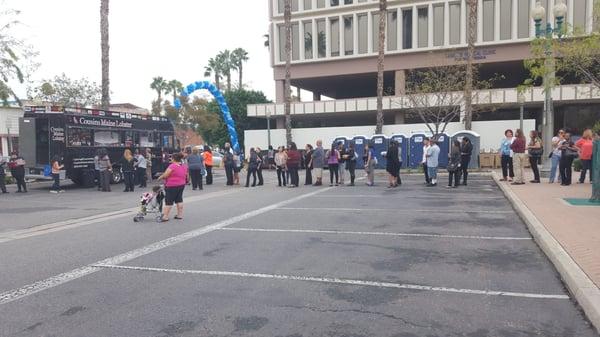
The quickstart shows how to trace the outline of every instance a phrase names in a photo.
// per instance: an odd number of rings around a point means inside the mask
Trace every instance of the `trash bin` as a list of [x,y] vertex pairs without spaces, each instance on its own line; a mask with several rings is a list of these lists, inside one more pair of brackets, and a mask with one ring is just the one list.
[[423,141],[428,136],[423,133],[415,133],[410,137],[409,142],[409,158],[408,167],[412,168],[416,168],[421,167],[422,163],[423,155]]
[[355,148],[358,158],[356,166],[357,169],[364,169],[364,164],[363,157],[364,153],[365,145],[368,141],[368,138],[365,136],[360,135],[353,137],[352,141],[354,142]]
[[390,140],[396,141],[398,143],[399,147],[401,162],[401,167],[407,167],[408,165],[408,160],[409,162],[408,155],[409,151],[408,150],[408,138],[403,134],[395,134],[390,137]]
[[387,152],[388,146],[388,138],[384,135],[379,134],[371,136],[371,143],[373,147],[375,154],[376,159],[377,157],[377,162],[376,169],[386,169],[386,159],[382,153]]
[[[452,136],[452,140],[456,139],[461,143],[464,137],[468,137],[473,145],[473,149],[468,169],[478,169],[480,166],[480,150],[481,136],[477,133],[472,131],[465,130],[454,133]],[[495,163],[494,166],[498,166]]]
[[441,134],[439,134],[434,137],[437,139],[437,145],[439,146],[440,150],[440,154],[438,159],[439,163],[438,167],[442,168],[446,168],[448,164],[449,160],[450,144],[450,140],[451,140],[449,135],[445,133]]

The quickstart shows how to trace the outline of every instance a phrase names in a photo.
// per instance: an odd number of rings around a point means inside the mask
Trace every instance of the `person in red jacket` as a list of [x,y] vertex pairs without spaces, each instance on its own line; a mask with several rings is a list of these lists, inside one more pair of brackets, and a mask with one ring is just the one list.
[[300,165],[301,156],[297,148],[296,144],[293,142],[291,142],[289,148],[287,155],[288,156],[286,164],[288,171],[290,175],[290,187],[298,187],[299,183],[299,177],[298,172]]

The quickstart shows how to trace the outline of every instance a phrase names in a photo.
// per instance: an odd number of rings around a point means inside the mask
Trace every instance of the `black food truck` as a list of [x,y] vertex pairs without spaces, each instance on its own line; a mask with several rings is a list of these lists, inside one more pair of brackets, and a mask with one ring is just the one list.
[[20,119],[20,154],[26,161],[26,177],[43,179],[49,168],[51,159],[57,156],[63,160],[66,177],[78,185],[93,186],[95,174],[94,158],[98,149],[105,147],[113,164],[113,183],[122,182],[122,174],[117,164],[126,149],[133,150],[150,148],[153,154],[152,165],[153,175],[163,170],[161,163],[163,150],[172,153],[175,147],[174,126],[168,118],[154,116],[80,108],[71,108],[48,106],[29,106],[24,108],[24,117]]

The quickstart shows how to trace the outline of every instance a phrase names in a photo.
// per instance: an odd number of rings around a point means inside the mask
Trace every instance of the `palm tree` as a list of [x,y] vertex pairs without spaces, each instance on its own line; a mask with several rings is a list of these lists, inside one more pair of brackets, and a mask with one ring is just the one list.
[[157,93],[156,108],[153,112],[156,114],[160,113],[162,101],[162,97],[163,93],[168,92],[169,88],[169,83],[159,76],[160,77],[154,77],[152,82],[150,86],[150,88],[156,91]]
[[248,53],[247,51],[242,48],[237,48],[232,52],[232,56],[233,64],[238,71],[239,79],[239,88],[242,89],[243,87],[243,63],[249,60]]
[[477,31],[477,0],[467,0],[468,10],[467,16],[468,20],[467,35],[468,42],[466,72],[466,80],[464,92],[465,108],[465,115],[464,122],[466,130],[471,130],[472,126],[472,112],[473,114],[472,106],[473,74],[473,64]]
[[204,75],[205,77],[209,77],[213,75],[214,73],[214,81],[216,86],[220,89],[220,84],[221,74],[220,67],[218,61],[214,58],[210,58],[208,62],[208,64],[205,68],[205,72]]
[[285,73],[284,96],[284,111],[285,117],[286,137],[286,141],[289,146],[292,142],[291,126],[291,47],[292,49],[291,41],[292,37],[291,20],[291,0],[284,0],[284,23],[286,39],[285,40]]
[[379,0],[379,25],[378,48],[377,77],[377,106],[376,127],[375,134],[381,134],[384,122],[383,109],[384,74],[384,64],[385,42],[385,36],[387,12],[387,0]]
[[173,104],[177,98],[178,94],[178,92],[181,92],[183,88],[183,84],[180,82],[176,80],[172,80],[167,83],[168,90],[169,89],[170,90],[173,96],[173,102],[172,100]]
[[101,45],[101,64],[102,68],[101,81],[102,92],[101,105],[104,110],[108,110],[110,103],[110,91],[109,84],[110,86],[109,75],[109,24],[108,20],[109,10],[109,0],[101,0],[100,17]]
[[230,51],[226,49],[226,50],[222,51],[217,55],[216,59],[221,70],[221,73],[225,76],[227,83],[227,91],[231,91],[231,75],[233,70],[236,70],[234,63],[233,65],[232,55]]

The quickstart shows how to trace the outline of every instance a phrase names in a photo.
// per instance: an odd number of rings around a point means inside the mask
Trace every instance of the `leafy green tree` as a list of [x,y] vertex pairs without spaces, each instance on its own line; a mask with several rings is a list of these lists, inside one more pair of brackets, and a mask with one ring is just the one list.
[[8,101],[12,96],[14,100],[20,103],[19,98],[13,90],[11,83],[15,81],[22,84],[29,73],[37,67],[34,60],[37,55],[32,46],[28,45],[25,41],[16,37],[13,31],[14,27],[20,24],[18,18],[20,11],[9,9],[4,9],[0,11],[0,98],[5,106],[8,105]]
[[232,58],[232,62],[234,66],[237,70],[239,77],[238,86],[239,88],[243,88],[243,63],[249,60],[248,53],[245,49],[241,48],[237,48],[232,52],[231,56]]
[[169,92],[169,86],[167,81],[163,77],[159,76],[158,77],[154,77],[152,82],[149,87],[157,92],[157,100],[153,102],[152,111],[154,115],[159,115],[162,109],[162,97],[163,93]]
[[87,107],[96,106],[101,104],[102,91],[101,86],[94,82],[90,82],[87,78],[77,79],[68,78],[64,73],[51,79],[44,79],[38,85],[28,88],[29,99],[40,101],[40,103],[50,103],[54,105],[58,105],[68,107]]
[[[240,89],[238,90],[225,92],[224,96],[229,106],[232,117],[236,124],[236,128],[241,146],[244,147],[244,131],[250,129],[266,127],[266,122],[262,120],[247,117],[247,105],[254,104],[271,103],[261,91]],[[208,112],[217,117],[218,126],[216,127],[212,124],[208,123],[204,126],[200,125],[199,131],[203,138],[211,144],[218,144],[222,145],[229,140],[229,135],[227,129],[223,120],[219,105],[214,101],[209,101],[206,108]]]

